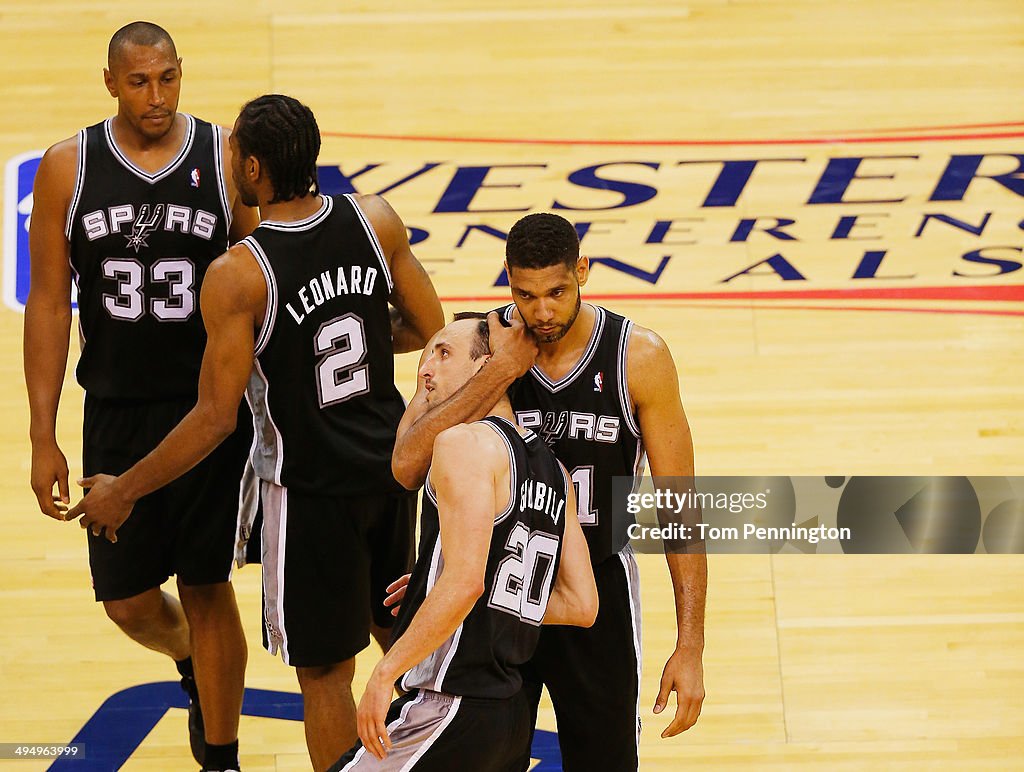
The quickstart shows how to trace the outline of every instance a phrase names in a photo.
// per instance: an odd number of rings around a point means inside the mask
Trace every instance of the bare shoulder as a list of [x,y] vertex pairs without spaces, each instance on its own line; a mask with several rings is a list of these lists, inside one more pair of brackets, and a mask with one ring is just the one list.
[[52,145],[44,154],[44,158],[49,159],[50,164],[65,163],[77,163],[78,149],[78,135],[76,134]]
[[390,254],[398,244],[398,240],[406,237],[405,226],[398,214],[384,198],[375,194],[359,194],[354,197],[358,205],[369,220],[386,251]]
[[261,307],[266,301],[266,285],[261,271],[251,251],[243,244],[236,244],[211,263],[206,273],[203,283],[204,294],[211,294],[230,306]]
[[640,405],[665,391],[665,385],[669,383],[678,384],[677,369],[670,350],[663,338],[655,331],[634,324],[627,345],[627,376],[631,400],[636,405]]
[[463,470],[471,469],[476,472],[495,466],[499,460],[504,460],[506,455],[503,443],[497,433],[477,421],[470,424],[458,424],[439,433],[434,442],[434,456],[435,464],[440,461],[446,464],[457,465]]
[[356,194],[354,197],[360,207],[371,219],[376,218],[386,219],[391,218],[397,218],[397,214],[387,201],[382,196],[375,194]]
[[41,160],[36,179],[47,186],[53,192],[65,191],[70,193],[74,186],[78,165],[78,140],[77,135],[56,143],[45,152]]
[[667,361],[671,364],[672,360],[671,351],[662,337],[656,331],[634,324],[631,330],[627,348],[627,365],[631,371],[637,369],[653,366],[662,365]]

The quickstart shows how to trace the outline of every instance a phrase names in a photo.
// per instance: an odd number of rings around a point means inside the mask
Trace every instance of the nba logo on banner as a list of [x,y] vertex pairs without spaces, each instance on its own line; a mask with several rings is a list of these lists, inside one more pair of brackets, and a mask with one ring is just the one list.
[[29,281],[29,262],[28,229],[32,206],[32,190],[34,178],[42,156],[42,151],[30,151],[11,158],[6,167],[4,206],[4,262],[3,297],[7,306],[16,310],[23,310],[28,295]]

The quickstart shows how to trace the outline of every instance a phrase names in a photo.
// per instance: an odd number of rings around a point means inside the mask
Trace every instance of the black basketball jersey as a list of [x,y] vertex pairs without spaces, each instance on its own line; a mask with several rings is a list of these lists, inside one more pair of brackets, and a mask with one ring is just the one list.
[[352,196],[321,197],[321,207],[313,216],[297,222],[264,221],[243,243],[251,250],[264,274],[268,290],[266,316],[255,343],[256,362],[246,391],[257,429],[252,461],[256,472],[263,480],[313,493],[350,495],[401,490],[391,474],[391,456],[404,402],[395,385],[389,302],[392,286],[391,273],[372,227]]
[[115,143],[111,119],[82,130],[78,137],[78,172],[65,230],[70,246],[70,261],[77,287],[82,351],[77,370],[78,380],[87,392],[99,398],[143,400],[195,398],[205,339],[199,304],[199,290],[209,264],[227,250],[230,212],[224,174],[220,128],[182,113],[188,125],[180,152],[162,169],[152,174],[137,167]]
[[[485,571],[485,591],[455,633],[441,646],[402,677],[399,684],[406,690],[421,688],[461,696],[480,698],[507,698],[522,688],[519,667],[531,658],[537,646],[541,624],[560,564],[568,481],[554,456],[532,431],[524,438],[508,420],[492,416],[481,420],[503,437],[510,456],[510,498],[507,508],[496,514]],[[428,474],[422,501],[419,554],[393,634],[395,641],[404,633],[443,569],[437,499]]]
[[[632,321],[596,305],[596,317],[592,335],[579,361],[565,377],[554,383],[536,366],[515,382],[510,391],[512,407],[520,424],[537,432],[568,470],[576,487],[578,515],[589,545],[594,566],[621,550],[629,541],[627,529],[632,521],[623,502],[618,517],[613,518],[612,478],[619,476],[639,477],[643,472],[645,454],[638,424],[633,412],[627,384],[626,355]],[[500,311],[508,321],[515,307],[509,304]]]

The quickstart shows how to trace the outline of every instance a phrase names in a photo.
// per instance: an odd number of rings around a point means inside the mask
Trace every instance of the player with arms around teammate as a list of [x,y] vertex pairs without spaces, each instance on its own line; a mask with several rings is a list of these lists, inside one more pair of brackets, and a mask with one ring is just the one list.
[[[531,694],[535,712],[542,684],[547,685],[555,709],[565,770],[635,770],[638,766],[640,666],[641,662],[638,569],[627,539],[627,523],[612,521],[612,477],[641,474],[645,452],[655,477],[693,477],[693,453],[689,427],[680,401],[676,368],[666,344],[657,334],[601,307],[582,303],[579,289],[588,279],[589,261],[579,255],[579,241],[573,225],[555,214],[532,214],[518,221],[507,236],[506,264],[514,302],[502,310],[506,319],[522,321],[538,340],[540,349],[534,366],[510,390],[517,421],[538,433],[570,471],[578,493],[580,522],[587,537],[601,601],[599,617],[591,629],[553,628],[543,630],[535,657],[524,670],[524,691]],[[707,559],[702,551],[694,554],[667,554],[677,613],[678,643],[664,669],[654,713],[663,711],[673,690],[677,694],[677,712],[662,737],[675,735],[695,724],[704,695],[702,661]],[[404,417],[394,457],[395,476],[408,487],[421,480],[432,439],[449,421],[477,407],[460,393],[443,405],[446,414],[431,409],[417,393]],[[463,391],[471,398],[472,380]]]
[[[76,374],[86,393],[83,462],[85,474],[123,471],[151,450],[194,404],[205,337],[197,296],[211,262],[256,225],[257,213],[243,205],[226,174],[231,159],[227,130],[177,111],[182,71],[173,41],[160,26],[137,21],[118,30],[110,40],[104,83],[118,104],[117,114],[48,149],[37,172],[30,230],[31,286],[25,314],[25,371],[31,414],[32,486],[44,515],[63,520],[69,501],[68,464],[56,440],[55,423],[69,349],[72,275],[77,283],[82,350]],[[217,769],[236,766],[238,722],[242,699],[246,649],[230,579],[240,481],[251,438],[251,427],[243,426],[206,462],[181,481],[139,502],[137,516],[113,544],[90,531],[88,545],[95,596],[111,619],[136,642],[175,659],[189,695],[193,755]],[[160,588],[175,573],[180,602]]]
[[[331,768],[348,772],[368,770],[516,770],[530,737],[529,708],[521,693],[520,666],[532,656],[542,624],[591,625],[596,617],[598,598],[584,537],[575,516],[575,499],[568,475],[537,435],[516,425],[505,394],[479,422],[455,426],[437,435],[423,497],[419,556],[398,618],[395,643],[373,672],[358,708],[360,744]],[[488,360],[488,324],[478,315],[449,323],[429,344],[419,373],[428,403],[442,403]],[[396,679],[406,693],[388,707]]]
[[[404,403],[394,384],[393,350],[422,345],[444,323],[441,308],[428,276],[410,250],[405,226],[386,202],[375,196],[322,196],[315,169],[321,140],[313,112],[289,96],[265,95],[245,104],[232,132],[234,178],[244,201],[261,208],[261,226],[213,264],[203,287],[202,306],[209,337],[200,376],[198,403],[155,451],[118,478],[100,476],[87,481],[93,489],[69,514],[84,514],[83,523],[117,530],[139,497],[185,472],[234,429],[234,406],[246,392],[254,417],[257,437],[251,457],[261,486],[265,646],[295,668],[304,699],[306,739],[314,769],[323,771],[356,741],[355,705],[350,691],[355,655],[368,645],[371,628],[382,643],[392,620],[382,605],[388,580],[407,570],[412,561],[415,498],[394,481],[389,462]],[[393,334],[388,301],[396,307],[400,331]]]

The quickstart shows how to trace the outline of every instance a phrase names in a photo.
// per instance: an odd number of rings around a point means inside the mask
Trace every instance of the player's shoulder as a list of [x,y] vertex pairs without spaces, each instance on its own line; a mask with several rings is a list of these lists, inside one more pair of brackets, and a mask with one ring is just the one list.
[[261,301],[265,296],[266,288],[262,272],[253,253],[242,241],[231,247],[211,263],[205,275],[203,284],[204,290],[208,288],[210,293],[232,298],[242,303]]
[[671,357],[670,349],[662,336],[653,330],[634,323],[630,330],[627,352],[630,368],[635,365],[640,366],[651,364],[667,356]]
[[37,169],[34,185],[36,204],[42,201],[61,202],[61,206],[67,206],[70,202],[79,172],[79,149],[78,136],[76,135],[56,143],[46,150]]
[[398,214],[382,196],[375,194],[354,194],[353,199],[358,207],[365,215],[373,226],[379,237],[385,239],[391,236],[400,228],[404,230],[404,225]]
[[41,165],[57,170],[67,169],[73,173],[77,169],[79,148],[78,133],[52,145],[46,150],[41,161]]
[[435,439],[434,448],[435,459],[439,457],[458,463],[470,464],[478,468],[483,465],[491,464],[505,457],[504,444],[500,436],[484,422],[458,424],[439,433]]

